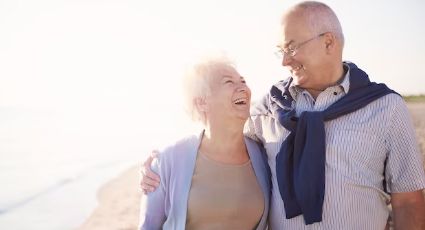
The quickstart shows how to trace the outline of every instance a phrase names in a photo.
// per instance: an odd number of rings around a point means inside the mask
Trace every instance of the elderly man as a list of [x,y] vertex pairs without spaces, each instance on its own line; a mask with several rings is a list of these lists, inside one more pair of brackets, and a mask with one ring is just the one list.
[[[289,69],[291,77],[272,86],[270,93],[251,111],[251,118],[246,125],[246,134],[262,142],[266,150],[271,171],[273,185],[269,221],[272,229],[384,229],[390,214],[387,205],[391,202],[393,210],[393,218],[396,229],[425,229],[425,203],[421,190],[425,188],[425,174],[414,131],[405,103],[399,95],[384,85],[370,82],[367,74],[353,64],[342,62],[344,38],[338,18],[328,6],[319,2],[302,2],[287,10],[281,20],[282,37],[278,45],[278,54],[282,56],[282,65]],[[146,190],[156,182],[147,177],[157,178],[145,167],[145,176],[141,187]],[[149,165],[149,159],[145,165]]]

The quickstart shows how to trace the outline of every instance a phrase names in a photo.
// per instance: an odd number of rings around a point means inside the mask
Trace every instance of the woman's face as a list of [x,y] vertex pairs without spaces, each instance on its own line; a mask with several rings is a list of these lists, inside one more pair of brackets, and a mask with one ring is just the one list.
[[216,119],[223,121],[230,120],[228,121],[235,120],[245,122],[250,114],[250,108],[251,92],[244,79],[234,68],[226,67],[228,68],[222,68],[217,71],[217,77],[214,77],[210,82],[210,93],[206,98],[205,102],[206,108],[207,120]]

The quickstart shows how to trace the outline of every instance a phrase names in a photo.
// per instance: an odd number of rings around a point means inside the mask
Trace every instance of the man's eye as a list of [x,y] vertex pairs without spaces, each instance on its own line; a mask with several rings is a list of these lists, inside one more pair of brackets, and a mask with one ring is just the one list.
[[233,83],[233,81],[229,80],[228,80],[224,82],[227,84],[228,83]]

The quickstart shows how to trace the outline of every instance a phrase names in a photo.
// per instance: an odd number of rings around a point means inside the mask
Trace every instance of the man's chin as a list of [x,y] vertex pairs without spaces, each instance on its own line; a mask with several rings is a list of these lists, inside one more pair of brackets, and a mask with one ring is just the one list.
[[292,84],[296,86],[300,86],[303,82],[303,78],[302,76],[294,75],[292,77],[293,79]]

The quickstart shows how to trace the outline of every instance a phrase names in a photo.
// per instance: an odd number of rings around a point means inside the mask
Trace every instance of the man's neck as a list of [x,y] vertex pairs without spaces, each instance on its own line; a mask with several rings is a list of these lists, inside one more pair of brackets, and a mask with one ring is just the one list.
[[338,68],[336,68],[328,74],[326,75],[329,77],[325,77],[322,79],[327,79],[320,86],[312,88],[305,88],[311,95],[315,100],[316,100],[320,93],[332,86],[334,86],[340,84],[344,78],[345,74],[346,73],[344,69],[343,64],[339,65],[338,64]]

